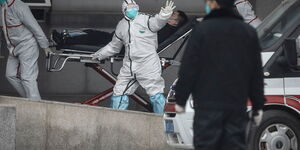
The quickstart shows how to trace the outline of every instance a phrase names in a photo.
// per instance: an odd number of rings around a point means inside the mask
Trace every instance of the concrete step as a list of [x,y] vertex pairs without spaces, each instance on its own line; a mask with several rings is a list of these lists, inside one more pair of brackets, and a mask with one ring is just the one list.
[[16,122],[16,109],[14,106],[10,105],[6,105],[0,104],[0,150],[15,150],[15,142],[16,136],[15,138],[16,126],[15,128]]
[[137,112],[133,111],[127,111],[113,110],[108,108],[88,106],[79,104],[73,104],[48,101],[33,101],[21,98],[0,96],[0,104],[12,105],[16,107],[16,150],[168,150],[172,149],[166,143],[166,142],[163,130],[163,121],[161,116],[150,113]]

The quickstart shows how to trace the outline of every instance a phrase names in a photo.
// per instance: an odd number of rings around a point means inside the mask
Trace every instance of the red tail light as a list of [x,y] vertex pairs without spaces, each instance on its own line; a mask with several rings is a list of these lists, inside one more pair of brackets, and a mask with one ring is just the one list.
[[165,112],[168,113],[176,113],[175,106],[175,104],[170,103],[166,103],[165,106]]

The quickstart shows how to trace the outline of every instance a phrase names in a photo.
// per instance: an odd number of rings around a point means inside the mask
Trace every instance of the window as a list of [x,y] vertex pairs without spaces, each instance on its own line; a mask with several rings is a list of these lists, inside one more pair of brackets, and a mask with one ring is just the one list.
[[31,7],[50,7],[51,5],[51,4],[50,0],[21,0],[26,3]]
[[296,41],[297,51],[298,57],[300,57],[300,33],[296,39]]
[[34,16],[39,22],[44,22],[46,19],[47,13],[49,10],[51,6],[51,4],[50,0],[21,0],[24,2],[29,5]]
[[264,32],[266,33],[260,38],[262,48],[265,49],[270,47],[280,40],[284,33],[285,33],[294,25],[300,20],[300,7],[299,2],[298,4],[290,9],[283,15],[280,18],[268,32]]

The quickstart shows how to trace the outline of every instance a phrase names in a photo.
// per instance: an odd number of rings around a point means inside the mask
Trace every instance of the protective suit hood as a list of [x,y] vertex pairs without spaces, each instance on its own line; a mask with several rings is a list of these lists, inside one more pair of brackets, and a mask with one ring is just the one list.
[[14,2],[16,0],[5,0],[8,6],[11,6]]
[[12,3],[14,3],[15,0],[6,0],[10,6]]
[[126,9],[128,5],[128,4],[132,3],[138,6],[139,7],[139,5],[137,5],[137,3],[133,0],[124,0],[122,6],[122,12],[124,16],[127,20],[130,20],[130,18],[128,18],[125,14]]

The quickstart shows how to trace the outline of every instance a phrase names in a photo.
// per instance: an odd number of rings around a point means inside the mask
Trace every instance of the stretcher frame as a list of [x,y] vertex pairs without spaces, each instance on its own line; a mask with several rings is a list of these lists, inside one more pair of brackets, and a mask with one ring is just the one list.
[[[67,62],[76,62],[85,63],[85,66],[92,68],[96,72],[107,80],[114,85],[115,85],[117,78],[114,76],[118,75],[113,71],[113,65],[114,61],[122,61],[123,57],[117,55],[103,61],[93,60],[91,55],[95,52],[84,51],[80,51],[71,49],[61,49],[58,51],[56,51],[50,54],[49,55],[46,60],[46,67],[49,72],[58,72],[63,69]],[[171,66],[179,66],[180,64],[179,62],[175,61],[175,59],[184,46],[192,29],[189,29],[188,31],[174,41],[169,44],[160,51],[158,55],[164,52],[174,44],[182,40],[183,40],[179,47],[176,51],[172,58],[168,58],[160,57],[161,62],[163,70]],[[81,104],[91,105],[94,106],[98,106],[97,104],[103,101],[109,97],[113,95],[113,87],[112,87],[82,102]],[[151,103],[139,95],[134,93],[129,97],[150,112],[153,112]],[[111,73],[104,69],[101,65],[105,63],[106,61],[110,61],[111,65]]]

